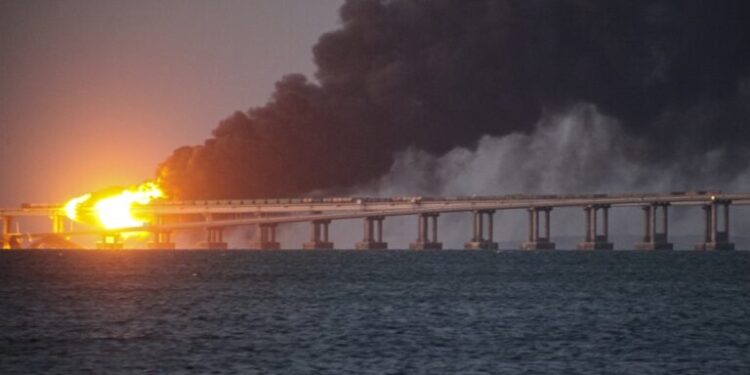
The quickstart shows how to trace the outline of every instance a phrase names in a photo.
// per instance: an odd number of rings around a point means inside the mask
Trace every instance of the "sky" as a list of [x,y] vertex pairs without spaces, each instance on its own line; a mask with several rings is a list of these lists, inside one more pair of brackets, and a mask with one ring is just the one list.
[[287,73],[301,73],[311,76],[314,71],[311,48],[321,34],[337,27],[341,0],[306,0],[200,1],[191,0],[129,1],[26,1],[0,1],[0,158],[4,166],[0,171],[0,207],[13,207],[25,202],[43,203],[63,201],[73,196],[108,186],[135,184],[154,176],[157,165],[180,145],[202,143],[219,121],[237,111],[264,104],[272,91],[274,83]]
[[[634,2],[588,2],[575,0],[509,1],[349,1],[340,0],[292,1],[69,1],[0,1],[0,161],[0,207],[17,206],[23,202],[54,203],[114,185],[133,185],[153,177],[161,161],[166,175],[162,185],[177,199],[211,199],[314,195],[447,196],[534,193],[659,192],[697,190],[747,191],[750,182],[747,124],[750,119],[749,5],[743,1],[653,0]],[[687,234],[700,227],[701,213],[695,210],[683,226]],[[640,232],[640,221],[636,218],[627,233]],[[578,223],[565,233],[579,233]]]

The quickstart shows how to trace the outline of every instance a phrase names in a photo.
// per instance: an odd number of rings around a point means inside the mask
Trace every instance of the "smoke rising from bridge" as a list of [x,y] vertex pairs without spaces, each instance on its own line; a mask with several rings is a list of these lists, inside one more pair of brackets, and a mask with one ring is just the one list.
[[529,133],[514,133],[503,136],[482,136],[475,147],[458,147],[444,154],[434,155],[414,148],[398,153],[390,170],[376,182],[346,192],[355,195],[393,196],[408,195],[416,191],[429,196],[447,196],[488,195],[518,192],[544,194],[592,192],[613,193],[625,191],[654,191],[722,189],[740,191],[750,185],[750,166],[746,165],[737,168],[737,172],[732,179],[722,174],[726,156],[722,150],[692,154],[687,160],[663,161],[656,163],[647,163],[631,156],[649,147],[647,142],[627,133],[617,119],[601,114],[594,105],[577,105],[566,111],[543,117]]
[[[594,105],[578,105],[564,112],[543,116],[530,133],[515,133],[503,136],[483,136],[476,147],[466,148],[459,147],[438,156],[414,149],[399,153],[391,169],[376,182],[343,192],[350,195],[377,196],[403,196],[417,192],[429,196],[478,196],[521,192],[543,194],[593,192],[608,193],[676,190],[676,186],[686,190],[721,189],[740,192],[750,186],[750,166],[740,169],[732,179],[721,175],[725,156],[719,151],[692,155],[689,160],[695,170],[689,170],[690,163],[678,160],[653,164],[629,156],[648,145],[625,131],[618,120],[600,113]],[[471,216],[463,214],[449,214],[441,217],[441,240],[453,246],[460,246],[465,240],[471,224]],[[498,211],[497,238],[521,240],[527,233],[526,211]],[[583,211],[576,209],[557,209],[552,213],[553,229],[556,236],[579,237],[583,226]],[[609,212],[618,235],[633,235],[640,233],[642,224],[641,213],[635,209],[620,209]],[[700,212],[675,206],[671,226],[675,235],[691,235],[702,225]],[[389,239],[398,244],[408,244],[415,232],[413,218],[393,218],[398,224],[386,222]],[[337,237],[348,236],[343,243],[354,241],[359,234],[360,223],[356,222],[338,233]],[[737,229],[750,225],[745,215],[737,215],[732,224]],[[627,248],[629,241],[617,240],[616,245]],[[680,246],[688,246],[684,239],[677,239]]]
[[[390,181],[405,194],[427,194],[443,183],[442,192],[465,191],[468,170],[483,168],[472,175],[474,194],[528,191],[618,190],[630,189],[678,190],[696,186],[720,186],[738,181],[746,166],[748,133],[743,130],[750,117],[750,55],[745,47],[750,44],[750,4],[742,1],[630,1],[626,2],[560,1],[363,1],[348,1],[341,9],[342,28],[322,36],[314,48],[317,82],[295,74],[280,79],[267,105],[236,113],[220,123],[203,145],[179,148],[159,167],[167,189],[180,198],[274,197],[337,192]],[[419,177],[395,184],[398,174],[413,176]],[[605,116],[606,121],[593,121],[591,116]],[[552,121],[574,112],[566,121]],[[503,170],[502,181],[492,181]]]

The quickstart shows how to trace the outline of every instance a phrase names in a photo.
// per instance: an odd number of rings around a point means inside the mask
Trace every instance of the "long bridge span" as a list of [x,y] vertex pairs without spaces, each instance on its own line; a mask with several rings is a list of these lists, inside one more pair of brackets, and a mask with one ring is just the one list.
[[[276,234],[277,226],[290,223],[310,222],[310,239],[301,246],[306,249],[330,249],[334,246],[329,234],[329,225],[336,220],[363,219],[363,239],[354,246],[358,249],[387,249],[383,234],[383,220],[388,217],[412,215],[418,217],[418,229],[410,249],[442,249],[438,234],[438,216],[443,213],[467,212],[473,216],[472,230],[465,245],[466,249],[497,249],[493,231],[494,213],[499,210],[526,210],[528,214],[528,237],[519,247],[528,250],[556,248],[551,236],[550,216],[554,208],[581,207],[585,218],[582,238],[578,249],[613,249],[609,236],[609,209],[614,208],[637,208],[643,211],[643,240],[634,247],[638,249],[666,250],[674,247],[669,241],[669,206],[695,206],[703,210],[703,240],[694,247],[701,250],[730,250],[735,248],[730,238],[730,205],[750,205],[750,193],[730,193],[699,191],[655,194],[522,195],[451,197],[406,197],[384,198],[362,197],[185,201],[163,201],[133,208],[135,213],[153,216],[153,222],[145,226],[105,231],[100,229],[66,230],[66,219],[61,204],[24,204],[17,208],[0,209],[3,248],[24,248],[23,239],[44,238],[67,238],[83,235],[100,235],[102,239],[97,246],[101,248],[122,248],[121,234],[127,232],[151,232],[151,240],[146,246],[156,249],[173,249],[172,233],[182,230],[203,230],[206,239],[197,245],[202,248],[227,249],[222,233],[228,228],[242,226],[258,226],[258,237],[246,247],[256,249],[280,249]],[[23,233],[13,229],[14,220],[35,216],[50,217],[52,231],[41,233]]]

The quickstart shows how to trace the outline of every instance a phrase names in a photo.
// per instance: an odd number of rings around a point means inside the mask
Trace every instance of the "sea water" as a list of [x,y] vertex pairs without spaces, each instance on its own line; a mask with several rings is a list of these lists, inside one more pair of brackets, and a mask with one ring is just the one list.
[[349,373],[357,374],[416,373],[746,374],[750,373],[750,252],[522,251],[230,251],[0,251],[0,374],[65,373]]

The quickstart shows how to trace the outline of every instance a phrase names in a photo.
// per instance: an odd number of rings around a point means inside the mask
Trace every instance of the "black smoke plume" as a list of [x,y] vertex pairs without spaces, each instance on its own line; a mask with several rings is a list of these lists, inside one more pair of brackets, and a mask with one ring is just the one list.
[[618,119],[629,138],[638,139],[637,147],[625,148],[629,158],[654,165],[679,162],[688,181],[695,170],[689,167],[691,157],[720,149],[725,179],[745,168],[750,135],[745,129],[750,116],[750,1],[711,0],[649,1],[545,0],[349,0],[340,10],[341,28],[321,36],[313,51],[317,66],[316,83],[296,74],[281,78],[267,105],[236,113],[220,123],[203,145],[178,148],[160,167],[160,174],[168,191],[181,199],[298,196],[322,189],[330,191],[372,181],[388,171],[396,153],[410,147],[438,155],[458,146],[473,146],[482,135],[502,135],[514,132],[529,133],[543,114],[562,110],[578,103],[591,103],[606,115]]

